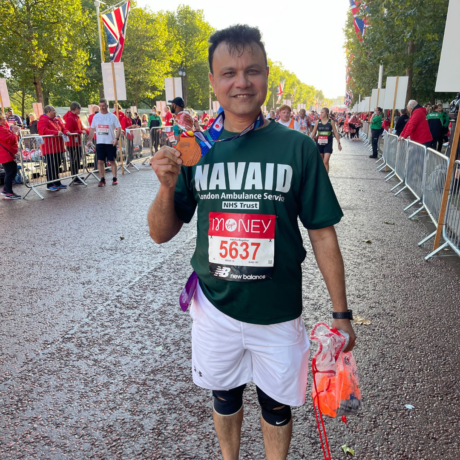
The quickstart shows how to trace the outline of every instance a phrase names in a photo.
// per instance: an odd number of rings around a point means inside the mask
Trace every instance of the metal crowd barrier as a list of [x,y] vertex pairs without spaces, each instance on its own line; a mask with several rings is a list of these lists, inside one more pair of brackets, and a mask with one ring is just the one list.
[[[398,141],[395,170],[394,170],[396,177],[401,181],[390,190],[391,192],[396,188],[405,183],[406,171],[406,165],[408,145],[408,140]],[[407,188],[405,184],[404,187],[399,190],[395,195],[397,195]],[[388,134],[387,139],[390,139],[391,134]]]
[[[407,187],[413,194],[417,199],[403,210],[406,211],[414,205],[421,202],[423,200],[424,178],[424,171],[426,151],[426,147],[420,144],[410,141],[408,145],[406,167],[406,173],[405,184]],[[408,217],[412,218],[419,212],[424,209],[424,205]]]
[[460,256],[460,160],[455,161],[456,169],[450,188],[445,220],[443,228],[443,236],[445,243],[437,249],[425,257],[425,261],[432,257],[445,248],[449,246]]
[[[438,221],[440,213],[442,198],[445,185],[449,162],[449,158],[442,154],[430,148],[426,150],[425,176],[424,180],[423,203],[424,207],[435,226],[438,227]],[[436,231],[435,231],[420,242],[419,245],[420,246],[436,235]]]
[[[87,168],[87,155],[83,153],[83,136],[76,134],[69,134],[65,136],[48,135],[38,136],[31,135],[22,137],[19,142],[19,150],[21,169],[21,174],[23,185],[29,189],[24,198],[33,190],[41,199],[45,199],[37,189],[37,187],[46,185],[48,189],[54,186],[65,188],[62,183],[61,180],[71,179],[70,185],[78,184],[86,185],[86,179],[91,175],[97,178],[93,172],[89,172]],[[65,142],[74,144],[70,146],[65,146]]]
[[386,182],[395,175],[397,151],[398,147],[398,138],[393,135],[387,135],[384,141],[383,155],[382,156],[383,161],[383,165],[379,167],[379,171],[380,170],[387,166],[392,170],[385,176]]

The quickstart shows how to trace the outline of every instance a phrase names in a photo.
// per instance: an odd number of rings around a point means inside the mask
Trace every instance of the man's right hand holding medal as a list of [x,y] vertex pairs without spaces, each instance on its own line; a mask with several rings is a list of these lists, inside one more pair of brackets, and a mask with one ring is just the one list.
[[180,172],[182,161],[180,158],[180,152],[173,148],[165,146],[162,146],[150,161],[150,165],[155,172],[162,186],[170,189],[174,189]]

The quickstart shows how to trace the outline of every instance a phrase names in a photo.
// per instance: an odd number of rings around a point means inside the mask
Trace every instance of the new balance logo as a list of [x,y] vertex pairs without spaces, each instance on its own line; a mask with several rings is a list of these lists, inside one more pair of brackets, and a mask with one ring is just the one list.
[[230,268],[226,267],[222,267],[218,266],[215,271],[214,274],[216,276],[224,278],[228,277],[231,270]]

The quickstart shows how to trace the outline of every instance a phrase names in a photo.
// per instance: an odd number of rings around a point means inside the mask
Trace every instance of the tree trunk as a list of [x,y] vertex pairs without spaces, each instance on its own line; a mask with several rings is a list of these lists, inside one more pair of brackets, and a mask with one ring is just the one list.
[[406,106],[412,96],[412,91],[413,71],[413,67],[412,56],[415,50],[415,45],[414,41],[410,41],[408,47],[409,65],[407,69],[406,70],[406,76],[408,76],[408,84],[406,96]]
[[43,96],[43,92],[40,80],[39,79],[37,76],[34,76],[34,82],[36,94],[37,102],[44,104]]
[[100,99],[104,98],[104,93],[103,86],[101,83],[99,86],[99,95]]
[[25,113],[24,115],[25,109],[25,88],[22,89],[21,107],[21,116],[24,121],[25,119]]
[[47,89],[43,89],[43,94],[44,106],[49,105],[49,91]]

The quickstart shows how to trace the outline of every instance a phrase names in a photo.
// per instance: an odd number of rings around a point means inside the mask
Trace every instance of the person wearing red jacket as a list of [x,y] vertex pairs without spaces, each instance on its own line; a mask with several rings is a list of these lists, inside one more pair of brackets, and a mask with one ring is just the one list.
[[[92,110],[93,112],[93,113],[89,115],[88,119],[88,123],[89,127],[91,127],[92,121],[95,115],[95,114],[99,113],[99,106],[95,105],[94,105]],[[95,141],[96,137],[96,133],[93,138]]]
[[83,144],[81,136],[84,133],[88,134],[89,130],[83,126],[79,117],[81,107],[78,102],[72,102],[70,105],[70,110],[65,114],[63,118],[66,128],[71,133],[77,135],[69,135],[69,142],[66,142],[67,151],[69,152],[70,162],[70,167],[72,176],[77,176],[73,179],[72,184],[79,185],[84,185],[84,182],[78,177],[82,152],[82,146]]
[[0,112],[0,161],[5,171],[4,188],[0,193],[4,198],[6,200],[16,200],[22,197],[14,193],[12,187],[14,178],[17,173],[17,164],[15,160],[15,156],[18,151],[18,145],[20,126],[14,126],[10,127],[7,120],[2,112]]
[[426,118],[427,114],[426,108],[419,105],[417,101],[411,99],[408,103],[407,107],[410,117],[403,130],[399,138],[401,140],[410,137],[411,141],[430,147],[432,141],[432,137],[428,122]]
[[65,148],[64,141],[62,136],[70,133],[64,125],[56,116],[56,111],[53,106],[49,105],[44,108],[44,113],[40,118],[38,122],[38,132],[40,136],[51,136],[43,138],[44,143],[41,147],[43,155],[46,157],[47,171],[47,187],[48,191],[55,192],[61,189],[68,188],[59,181],[59,176],[63,153],[65,153]]

